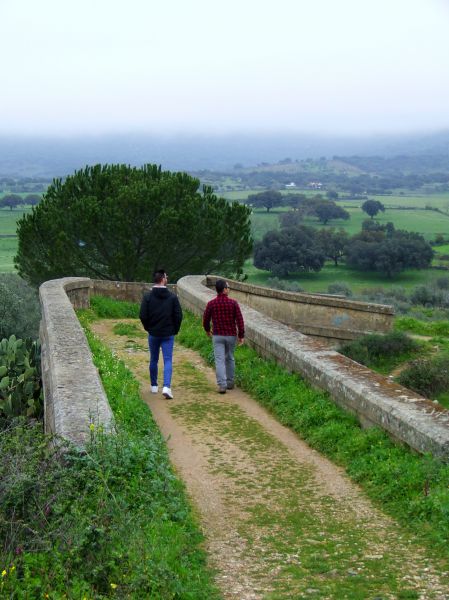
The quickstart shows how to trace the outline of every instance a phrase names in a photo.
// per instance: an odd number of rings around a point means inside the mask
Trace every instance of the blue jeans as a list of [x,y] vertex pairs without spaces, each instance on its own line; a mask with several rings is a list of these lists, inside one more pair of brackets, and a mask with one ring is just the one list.
[[172,370],[172,359],[174,343],[174,336],[161,337],[148,335],[148,342],[150,354],[150,361],[149,368],[151,384],[153,386],[158,385],[158,365],[160,350],[162,348],[162,352],[164,364],[164,371],[163,386],[170,388],[171,386]]

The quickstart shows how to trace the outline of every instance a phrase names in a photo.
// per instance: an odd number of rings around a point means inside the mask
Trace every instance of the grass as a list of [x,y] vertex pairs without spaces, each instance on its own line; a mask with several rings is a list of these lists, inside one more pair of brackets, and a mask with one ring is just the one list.
[[[387,209],[382,213],[378,213],[375,220],[381,224],[393,222],[395,228],[421,233],[427,241],[433,240],[437,233],[446,234],[449,229],[449,217],[433,211],[417,210],[391,210]],[[360,209],[360,205],[355,202],[342,201],[337,203],[350,213],[349,221],[337,220],[331,221],[325,226],[315,218],[308,217],[303,220],[304,225],[319,228],[342,228],[352,236],[361,230],[363,221],[369,219],[368,215]],[[251,218],[253,236],[256,241],[261,239],[267,231],[280,228],[279,215],[291,210],[285,206],[268,212],[258,209],[253,211]]]
[[16,233],[17,221],[23,214],[31,212],[31,207],[19,207],[21,208],[11,210],[9,209],[0,209],[0,272],[14,272],[14,264],[13,259],[17,252],[17,237],[1,237],[4,236],[15,236]]
[[[437,550],[439,556],[449,559],[449,466],[429,456],[417,455],[408,449],[391,441],[385,433],[377,428],[362,430],[357,423],[355,418],[335,405],[326,394],[313,389],[298,376],[290,373],[276,364],[263,359],[247,346],[236,350],[236,379],[239,385],[275,414],[281,423],[290,427],[312,446],[338,464],[344,466],[350,477],[360,484],[369,496],[417,536],[430,549]],[[206,360],[211,361],[210,342],[202,335],[200,320],[187,313],[178,339],[182,343],[198,351]]]
[[43,434],[40,423],[26,425],[21,422],[0,431],[0,451],[3,459],[0,464],[0,568],[3,572],[0,582],[0,597],[5,598],[65,598],[74,599],[127,598],[163,600],[214,600],[220,597],[212,581],[212,575],[206,566],[201,534],[186,497],[183,486],[174,474],[169,463],[165,442],[155,424],[148,408],[141,400],[138,383],[122,363],[89,332],[88,323],[97,317],[92,309],[80,313],[97,367],[116,420],[116,434],[107,435],[91,426],[91,441],[83,454],[63,443],[64,453]]
[[[442,276],[443,272],[429,269],[425,270],[407,269],[393,278],[389,278],[379,273],[358,271],[343,265],[335,266],[328,261],[319,273],[298,273],[289,275],[284,280],[297,283],[308,292],[327,292],[328,286],[336,282],[344,282],[350,287],[354,294],[359,294],[365,289],[371,287],[383,287],[388,288],[400,286],[408,290],[418,285],[431,283]],[[245,262],[243,271],[248,277],[248,283],[267,286],[267,280],[273,277],[270,272],[258,269],[253,265],[252,258]]]
[[0,238],[0,272],[14,272],[14,257],[17,252],[17,238]]
[[395,318],[395,324],[394,326],[396,331],[401,331],[420,335],[433,337],[438,336],[445,336],[449,338],[449,321],[424,321],[408,316],[403,316]]
[[[195,394],[172,407],[170,412],[195,439],[206,439],[209,452],[209,468],[211,473],[225,482],[225,500],[229,500],[235,515],[232,525],[245,541],[245,558],[251,565],[252,579],[263,589],[268,575],[272,590],[265,597],[275,599],[301,597],[310,588],[316,589],[318,597],[337,598],[368,598],[387,591],[397,593],[405,585],[398,574],[401,570],[403,557],[398,549],[386,545],[382,537],[386,534],[360,525],[352,516],[341,511],[341,502],[317,491],[314,471],[309,466],[294,460],[286,447],[240,407],[228,401],[217,402],[204,373],[189,363],[182,362],[175,367],[185,387]],[[371,559],[373,544],[384,549],[383,555]],[[267,572],[267,563],[276,575],[271,577]],[[223,445],[234,450],[223,452]],[[347,577],[348,570],[353,572],[353,576]]]

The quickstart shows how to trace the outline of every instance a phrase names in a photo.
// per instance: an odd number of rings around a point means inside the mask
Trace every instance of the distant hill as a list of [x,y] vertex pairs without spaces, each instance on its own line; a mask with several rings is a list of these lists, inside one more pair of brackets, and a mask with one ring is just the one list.
[[[243,168],[254,167],[263,163],[274,164],[287,159],[293,162],[308,159],[326,158],[330,167],[336,171],[359,173],[373,170],[374,161],[397,156],[403,166],[403,156],[409,157],[409,169],[416,170],[423,166],[423,156],[428,165],[437,154],[442,165],[449,160],[449,131],[436,133],[404,136],[350,137],[331,137],[304,135],[253,135],[156,137],[148,135],[117,135],[68,138],[48,138],[0,137],[0,175],[53,177],[65,175],[88,164],[103,163],[124,163],[136,165],[147,163],[161,164],[165,169],[195,171],[203,170],[230,171],[237,163]],[[292,169],[294,165],[279,165]],[[392,170],[397,167],[390,163]]]

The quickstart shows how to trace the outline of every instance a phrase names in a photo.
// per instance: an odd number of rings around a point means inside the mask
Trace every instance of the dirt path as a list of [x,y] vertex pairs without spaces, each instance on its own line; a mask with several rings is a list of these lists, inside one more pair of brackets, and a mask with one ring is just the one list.
[[315,598],[382,599],[390,598],[449,599],[449,574],[433,563],[398,525],[375,508],[341,470],[303,443],[294,433],[282,426],[259,405],[238,388],[223,395],[216,394],[214,374],[193,351],[176,345],[173,385],[174,398],[171,402],[149,392],[146,338],[136,331],[130,335],[115,335],[112,329],[117,320],[104,320],[93,324],[92,329],[132,370],[141,383],[142,397],[149,406],[167,442],[172,462],[183,481],[195,507],[205,535],[210,562],[216,572],[216,579],[226,599],[238,600]]

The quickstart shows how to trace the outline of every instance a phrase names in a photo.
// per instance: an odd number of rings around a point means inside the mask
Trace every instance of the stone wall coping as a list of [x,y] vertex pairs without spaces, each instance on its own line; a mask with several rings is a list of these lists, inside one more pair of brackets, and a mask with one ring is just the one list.
[[[240,303],[245,322],[246,339],[259,353],[280,363],[289,370],[300,374],[313,385],[328,392],[336,403],[358,416],[361,424],[378,426],[384,429],[395,439],[405,443],[419,452],[429,452],[444,460],[449,461],[449,412],[440,405],[420,396],[329,348],[321,342],[313,339],[259,312]],[[204,276],[186,276],[178,281],[178,295],[183,305],[197,314],[202,314],[206,305],[216,294],[206,286],[210,280]]]
[[69,291],[82,290],[87,300],[91,283],[90,279],[73,277],[48,281],[42,284],[39,290],[42,314],[41,329],[42,359],[42,373],[45,405],[44,418],[46,431],[55,433],[79,446],[85,445],[90,436],[90,424],[101,425],[107,430],[111,430],[113,425],[113,415],[97,370],[93,363],[91,354],[86,337],[67,295]]
[[[231,284],[231,288],[251,294],[301,303],[322,305],[357,310],[365,312],[369,312],[387,314],[394,314],[394,308],[390,305],[388,305],[351,300],[341,297],[341,295],[304,293],[298,292],[292,292],[265,287],[229,279],[225,279]],[[216,280],[223,277],[212,275],[203,276],[207,286],[214,286]]]

